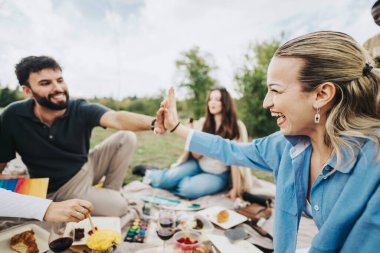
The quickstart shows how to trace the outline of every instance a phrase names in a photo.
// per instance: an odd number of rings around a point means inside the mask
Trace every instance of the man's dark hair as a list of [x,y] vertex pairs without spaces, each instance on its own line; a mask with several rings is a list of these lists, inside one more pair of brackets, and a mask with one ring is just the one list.
[[53,59],[53,58],[46,56],[29,56],[22,59],[21,60],[15,67],[15,72],[20,85],[24,85],[29,86],[28,79],[30,74],[38,72],[43,69],[49,69],[58,70],[62,71],[62,69],[58,62]]
[[373,9],[378,6],[380,5],[380,0],[377,0],[372,7],[372,9]]

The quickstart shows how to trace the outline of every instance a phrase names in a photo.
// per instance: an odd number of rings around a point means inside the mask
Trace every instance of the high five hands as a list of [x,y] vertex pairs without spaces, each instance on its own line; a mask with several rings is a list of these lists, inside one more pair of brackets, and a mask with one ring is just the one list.
[[177,126],[179,122],[177,113],[175,96],[173,87],[171,87],[168,92],[168,97],[164,100],[162,101],[159,109],[156,114],[156,118],[157,126],[164,130],[159,132],[155,131],[159,134],[163,134],[167,130],[172,130]]

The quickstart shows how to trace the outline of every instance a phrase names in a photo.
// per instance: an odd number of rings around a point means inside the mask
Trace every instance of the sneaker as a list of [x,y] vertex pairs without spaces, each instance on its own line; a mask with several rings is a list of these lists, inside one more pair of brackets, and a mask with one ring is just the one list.
[[154,166],[138,165],[134,167],[133,166],[132,173],[133,175],[137,175],[143,177],[145,176],[147,170],[154,170],[158,169],[158,168]]

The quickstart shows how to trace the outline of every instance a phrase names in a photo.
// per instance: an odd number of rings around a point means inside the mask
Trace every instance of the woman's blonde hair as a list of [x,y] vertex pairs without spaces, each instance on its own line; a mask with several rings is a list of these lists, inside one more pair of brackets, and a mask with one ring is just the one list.
[[[325,139],[325,143],[334,149],[338,161],[338,167],[341,163],[344,149],[347,149],[354,159],[355,152],[353,148],[360,147],[362,141],[366,139],[370,139],[376,143],[379,151],[380,139],[380,132],[375,130],[380,127],[380,70],[371,67],[375,65],[367,51],[361,46],[350,36],[343,33],[331,31],[321,31],[304,35],[291,40],[287,42],[276,51],[275,56],[282,57],[294,57],[302,59],[304,63],[298,78],[301,82],[303,86],[303,90],[307,92],[315,89],[323,83],[330,82],[334,84],[336,88],[336,94],[334,99],[332,108],[328,111],[327,116]],[[377,158],[380,159],[380,152]]]

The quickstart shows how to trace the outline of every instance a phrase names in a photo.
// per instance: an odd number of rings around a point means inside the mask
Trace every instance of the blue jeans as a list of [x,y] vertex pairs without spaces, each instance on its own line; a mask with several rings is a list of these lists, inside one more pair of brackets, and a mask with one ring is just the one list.
[[156,188],[166,189],[179,196],[190,199],[200,198],[199,197],[216,193],[228,187],[230,171],[227,171],[221,174],[213,174],[205,172],[200,167],[198,161],[194,159],[191,159],[176,167],[170,169],[156,170],[152,170],[146,175],[151,181],[151,185]]

